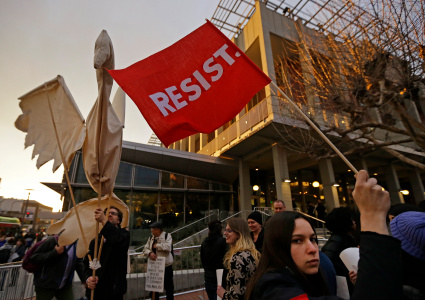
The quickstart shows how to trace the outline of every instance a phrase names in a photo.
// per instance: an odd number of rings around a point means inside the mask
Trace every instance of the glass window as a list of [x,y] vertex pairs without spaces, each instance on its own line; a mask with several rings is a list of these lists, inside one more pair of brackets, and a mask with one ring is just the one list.
[[214,190],[227,191],[231,191],[231,185],[216,183],[214,182],[212,185],[212,189]]
[[128,163],[120,162],[119,169],[116,177],[115,184],[117,186],[131,186],[131,182],[132,170],[133,165]]
[[135,166],[135,175],[134,184],[135,186],[144,187],[158,187],[159,183],[159,171],[154,169],[142,167],[140,166]]
[[184,193],[160,193],[160,204],[159,219],[163,222],[164,227],[169,228],[175,228],[184,224],[184,215],[183,207],[184,201]]
[[204,213],[208,210],[209,194],[207,193],[188,193],[187,195],[186,206],[186,223],[190,223],[205,217]]
[[161,184],[163,188],[184,188],[184,176],[180,175],[174,173],[162,172],[162,177]]
[[209,182],[204,180],[191,177],[187,177],[187,188],[192,189],[196,189],[209,190]]
[[151,233],[150,230],[149,225],[157,220],[156,216],[157,214],[157,210],[158,192],[137,192],[133,191],[131,198],[131,205],[129,206],[130,212],[130,224],[129,228],[131,233],[131,245],[138,246],[142,246],[145,244]]
[[[74,196],[76,204],[77,204],[90,199],[97,198],[98,196],[98,194],[90,187],[86,187],[88,188],[78,188],[74,189]],[[70,208],[73,207],[72,200],[70,200]]]

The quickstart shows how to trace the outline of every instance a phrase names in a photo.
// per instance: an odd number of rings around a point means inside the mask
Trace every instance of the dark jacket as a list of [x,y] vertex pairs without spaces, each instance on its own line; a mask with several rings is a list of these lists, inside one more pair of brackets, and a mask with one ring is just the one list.
[[[262,253],[262,249],[264,240],[264,234],[265,230],[264,227],[263,227],[260,232],[256,242],[254,242],[257,252],[258,250],[261,254]],[[250,232],[251,237],[253,240],[253,232]]]
[[212,282],[217,282],[216,277],[216,269],[224,269],[223,263],[223,259],[226,252],[227,248],[226,240],[220,235],[214,235],[212,236],[208,236],[203,242],[201,246],[201,262],[203,267],[205,271],[204,276],[205,281]]
[[[101,268],[96,270],[96,276],[98,276],[98,282],[94,294],[94,299],[109,299],[113,300],[118,298],[126,293],[127,287],[126,277],[127,271],[127,259],[130,240],[130,236],[128,231],[114,226],[108,220],[100,232],[98,240],[99,245],[98,248],[99,250],[102,234],[105,239],[102,249],[100,260]],[[93,270],[89,268],[89,260],[87,254],[84,260],[85,271],[84,272],[84,280],[93,275],[92,274]],[[89,253],[93,259],[94,258],[95,238],[90,242]],[[87,297],[90,298],[91,290],[87,288],[86,293]]]
[[[383,299],[388,300],[397,300],[402,299],[401,270],[400,255],[400,242],[391,237],[370,232],[361,232],[360,253],[359,270],[355,289],[353,294],[350,299],[355,300]],[[254,300],[263,299],[292,299],[302,295],[306,295],[306,292],[299,280],[296,279],[292,272],[288,269],[276,271],[272,271],[265,274],[261,277],[255,286],[250,298]],[[317,297],[308,296],[304,299],[325,300],[342,299],[336,296],[319,296]]]
[[[59,289],[61,283],[64,275],[68,260],[68,252],[65,250],[62,254],[58,254],[55,248],[57,242],[55,237],[48,237],[34,252],[30,257],[30,261],[35,264],[43,265],[40,271],[34,272],[34,284],[35,286],[47,289]],[[76,248],[75,246],[72,261],[72,269],[76,270],[80,278],[82,278],[82,267],[81,260],[76,257]],[[65,286],[72,283],[74,272],[72,271],[67,279]]]
[[339,255],[344,250],[351,247],[357,247],[358,244],[354,237],[350,234],[333,234],[322,248],[321,251],[329,257],[333,264],[337,275],[340,276],[346,277],[349,290],[351,295],[354,287],[350,280],[349,275],[349,271],[344,264],[341,259]]

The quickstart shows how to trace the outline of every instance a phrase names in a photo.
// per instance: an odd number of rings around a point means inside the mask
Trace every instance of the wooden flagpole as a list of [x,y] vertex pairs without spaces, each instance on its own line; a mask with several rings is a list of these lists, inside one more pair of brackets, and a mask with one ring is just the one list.
[[284,97],[295,109],[313,128],[325,141],[336,153],[348,166],[357,176],[358,173],[357,169],[348,161],[348,160],[335,146],[323,133],[310,119],[289,97],[273,82],[275,81],[271,81],[271,83]]
[[[94,255],[94,259],[95,259],[98,264],[100,262],[97,260],[98,254],[98,240],[99,226],[99,222],[96,221],[96,233],[95,238]],[[99,179],[98,196],[98,206],[100,209],[101,197],[101,190],[102,184],[100,180]],[[94,298],[94,289],[92,289],[91,292],[91,300],[95,299]],[[93,269],[92,277],[95,278],[96,270],[97,269]]]
[[[75,210],[79,226],[82,236],[84,244],[84,246],[87,252],[88,252],[88,245],[86,240],[81,222],[75,200],[73,192],[68,173],[68,167],[64,158],[57,130],[56,124],[54,118],[53,112],[48,92],[47,84],[45,82],[45,89],[49,107],[50,113],[57,142],[62,161],[65,171],[65,175],[70,192],[70,194]],[[92,260],[90,255],[88,255],[90,261]]]

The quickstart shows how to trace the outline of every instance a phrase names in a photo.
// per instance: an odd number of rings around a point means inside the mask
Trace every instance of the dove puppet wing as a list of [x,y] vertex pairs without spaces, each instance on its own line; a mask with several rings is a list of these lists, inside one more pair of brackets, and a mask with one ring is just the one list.
[[[56,78],[40,86],[19,98],[21,100],[19,104],[23,114],[19,116],[15,122],[15,127],[20,130],[27,133],[25,140],[25,148],[34,145],[32,158],[38,155],[36,166],[39,168],[47,162],[53,159],[53,173],[64,163],[69,167],[74,155],[76,151],[82,147],[86,134],[84,120],[71,94],[66,85],[63,77],[59,75]],[[64,162],[63,162],[60,154],[59,145],[64,155]],[[55,125],[57,132],[59,141],[57,140],[55,132]],[[49,106],[49,101],[51,106],[51,113]]]
[[[81,222],[84,229],[84,234],[88,245],[85,246],[83,240],[75,211],[75,207],[71,208],[63,218],[50,226],[47,231],[48,234],[57,234],[62,233],[59,235],[58,244],[61,246],[70,245],[78,239],[77,248],[77,257],[81,258],[86,255],[90,242],[96,235],[96,221],[94,218],[94,212],[99,206],[97,197],[89,200],[79,203],[77,207]],[[112,197],[109,202],[109,196],[107,195],[101,198],[100,205],[101,209],[106,209],[108,205],[117,207],[123,214],[123,220],[122,218],[121,228],[128,227],[129,219],[129,210],[126,204],[112,193]]]
[[[94,62],[98,84],[98,97],[86,120],[87,136],[83,146],[83,165],[87,179],[94,191],[103,195],[107,194],[113,190],[120,163],[122,147],[123,123],[115,112],[109,100],[110,95],[113,82],[112,78],[104,68],[114,69],[114,53],[112,43],[106,31],[103,30],[96,41]],[[99,184],[101,186],[99,191]]]

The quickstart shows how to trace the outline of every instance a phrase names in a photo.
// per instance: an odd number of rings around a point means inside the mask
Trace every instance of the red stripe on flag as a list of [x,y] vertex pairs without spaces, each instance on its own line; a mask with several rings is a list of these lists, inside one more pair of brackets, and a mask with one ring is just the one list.
[[235,117],[256,93],[271,81],[244,53],[211,23],[206,23],[185,37],[169,47],[157,53],[122,70],[109,70],[110,74],[137,106],[152,129],[165,146],[196,133],[210,133]]

